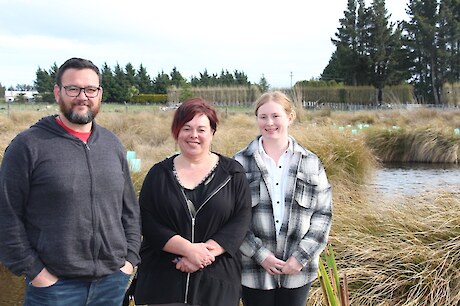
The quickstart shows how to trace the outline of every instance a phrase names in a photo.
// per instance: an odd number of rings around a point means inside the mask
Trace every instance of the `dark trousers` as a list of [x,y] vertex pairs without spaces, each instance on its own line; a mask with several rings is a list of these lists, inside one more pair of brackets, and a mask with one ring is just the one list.
[[242,300],[244,306],[305,306],[310,288],[310,283],[306,285],[299,288],[291,289],[283,288],[279,288],[271,290],[262,290],[249,288],[242,286]]

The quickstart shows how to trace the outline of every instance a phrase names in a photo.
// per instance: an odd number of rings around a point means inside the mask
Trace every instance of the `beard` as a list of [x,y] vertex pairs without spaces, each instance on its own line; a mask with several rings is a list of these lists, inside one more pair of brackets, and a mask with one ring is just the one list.
[[87,124],[93,121],[99,111],[99,106],[94,106],[88,107],[88,111],[86,113],[82,114],[74,112],[73,109],[72,105],[68,105],[61,99],[60,99],[58,105],[59,103],[60,110],[67,120],[72,123],[82,125]]

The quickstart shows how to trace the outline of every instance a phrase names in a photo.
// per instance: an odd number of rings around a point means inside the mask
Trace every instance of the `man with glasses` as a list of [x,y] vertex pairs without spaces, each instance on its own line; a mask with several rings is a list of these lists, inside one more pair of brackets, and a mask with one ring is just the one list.
[[99,111],[102,98],[101,75],[98,67],[88,60],[77,58],[70,58],[58,70],[54,94],[61,113],[43,118],[30,128],[16,136],[6,149],[0,169],[0,261],[14,273],[25,276],[26,282],[24,305],[51,305],[55,306],[82,305],[121,305],[129,278],[139,261],[140,236],[140,220],[137,199],[130,175],[124,147],[113,133],[98,125],[94,120]]

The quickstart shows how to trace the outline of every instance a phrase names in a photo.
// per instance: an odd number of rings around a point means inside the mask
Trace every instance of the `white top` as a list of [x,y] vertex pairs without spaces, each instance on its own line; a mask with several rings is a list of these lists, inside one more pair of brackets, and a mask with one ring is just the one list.
[[271,197],[273,210],[273,217],[274,217],[276,233],[279,234],[284,219],[285,205],[285,186],[288,176],[289,165],[291,161],[293,153],[293,146],[291,141],[289,141],[288,147],[280,157],[277,164],[275,162],[265,151],[262,144],[263,137],[259,137],[259,148],[261,157],[267,168],[269,179],[268,185],[270,189],[269,192]]

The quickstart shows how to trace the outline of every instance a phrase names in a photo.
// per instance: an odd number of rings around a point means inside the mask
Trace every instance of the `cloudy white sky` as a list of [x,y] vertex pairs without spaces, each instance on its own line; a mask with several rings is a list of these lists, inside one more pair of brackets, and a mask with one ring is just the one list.
[[[137,70],[142,63],[152,78],[162,71],[169,74],[174,66],[187,79],[204,71],[219,74],[223,68],[232,73],[237,70],[246,74],[251,82],[258,82],[263,74],[272,87],[287,87],[299,80],[306,80],[319,77],[329,60],[335,48],[330,39],[335,35],[348,0],[241,0],[223,1],[201,0],[82,0],[78,1],[58,0],[0,0],[1,13],[0,22],[0,83],[7,87],[19,84],[33,84],[38,67],[48,70],[55,62],[58,66],[69,57],[81,57],[89,59],[99,66],[106,62],[112,68],[118,63],[123,67],[130,62]],[[407,18],[405,11],[407,0],[386,0],[386,6],[394,21]]]

